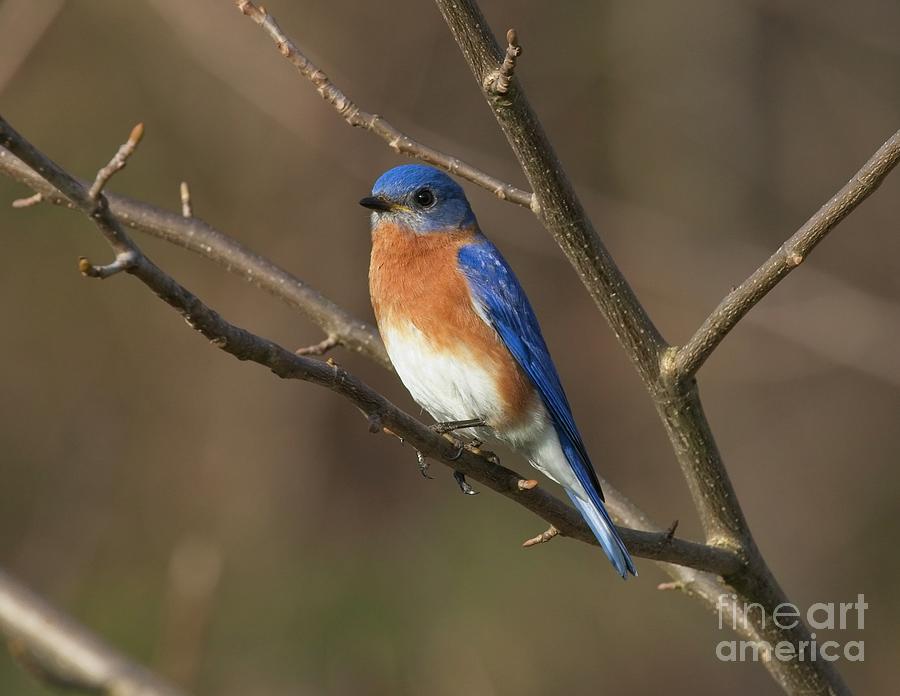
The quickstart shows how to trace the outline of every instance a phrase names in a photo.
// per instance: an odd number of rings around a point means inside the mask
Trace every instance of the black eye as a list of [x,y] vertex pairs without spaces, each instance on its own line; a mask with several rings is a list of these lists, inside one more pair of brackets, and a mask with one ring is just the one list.
[[427,188],[423,188],[416,191],[413,196],[414,200],[420,207],[425,208],[431,207],[435,202],[435,197],[433,192]]

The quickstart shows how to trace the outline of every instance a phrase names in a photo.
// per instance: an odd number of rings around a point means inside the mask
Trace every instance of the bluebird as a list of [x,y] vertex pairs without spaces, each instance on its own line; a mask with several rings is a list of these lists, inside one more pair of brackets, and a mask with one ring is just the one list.
[[426,165],[404,165],[389,170],[376,181],[371,195],[359,203],[372,211],[372,246],[369,281],[372,305],[387,352],[400,378],[412,396],[445,430],[471,427],[478,437],[493,436],[527,459],[538,470],[562,486],[598,540],[615,569],[623,578],[637,571],[606,510],[602,492],[536,318],[523,289],[499,250],[483,234],[461,187],[443,172]]

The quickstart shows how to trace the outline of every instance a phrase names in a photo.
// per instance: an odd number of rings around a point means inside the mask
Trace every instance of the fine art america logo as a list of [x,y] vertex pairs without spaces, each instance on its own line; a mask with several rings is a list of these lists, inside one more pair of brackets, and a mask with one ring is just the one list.
[[[864,630],[864,613],[869,606],[863,594],[859,594],[855,602],[820,602],[810,605],[806,612],[802,612],[797,605],[789,603],[779,604],[770,614],[758,603],[739,603],[735,594],[724,594],[719,596],[717,606],[719,629],[730,629],[739,633],[751,626],[758,626],[764,629],[789,630],[799,626],[804,619],[811,630],[809,639],[795,642],[784,640],[773,643],[763,640],[723,640],[718,643],[715,651],[718,659],[728,662],[768,661],[774,659],[785,662],[794,660],[810,662],[820,660],[831,662],[842,659],[853,662],[864,662],[864,640],[833,640],[834,631]],[[831,633],[818,637],[816,631],[830,631]]]

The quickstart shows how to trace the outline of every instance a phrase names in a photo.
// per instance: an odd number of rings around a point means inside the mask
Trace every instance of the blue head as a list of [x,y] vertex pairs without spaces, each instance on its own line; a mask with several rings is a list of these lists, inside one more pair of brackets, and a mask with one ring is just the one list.
[[373,210],[373,224],[386,218],[420,233],[436,232],[457,230],[475,224],[475,217],[461,187],[446,174],[431,166],[412,164],[395,167],[387,171],[375,182],[371,197],[362,198],[360,204]]

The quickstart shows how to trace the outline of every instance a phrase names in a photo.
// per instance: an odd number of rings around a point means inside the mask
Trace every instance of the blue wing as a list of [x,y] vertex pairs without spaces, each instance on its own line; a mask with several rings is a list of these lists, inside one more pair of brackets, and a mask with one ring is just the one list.
[[518,280],[496,247],[484,237],[480,237],[477,241],[461,248],[458,254],[460,269],[468,280],[471,292],[485,319],[498,333],[512,355],[536,387],[551,417],[567,459],[577,478],[590,497],[595,510],[584,511],[576,498],[572,498],[590,525],[619,572],[624,576],[626,569],[634,574],[634,568],[626,549],[619,538],[603,504],[604,497],[599,482],[573,418],[570,407],[531,306]]
[[595,491],[600,499],[604,499],[597,479],[571,413],[570,407],[531,306],[520,284],[501,254],[489,240],[482,238],[477,242],[460,248],[458,257],[461,269],[468,281],[474,298],[482,310],[483,315],[498,333],[517,362],[532,380],[552,418],[564,449],[572,449],[577,456],[570,462],[579,480],[588,491]]

